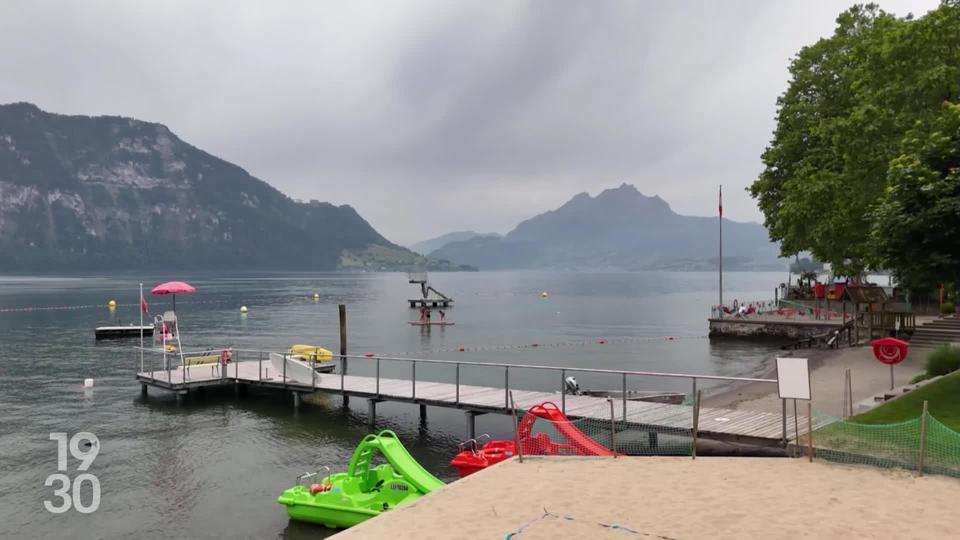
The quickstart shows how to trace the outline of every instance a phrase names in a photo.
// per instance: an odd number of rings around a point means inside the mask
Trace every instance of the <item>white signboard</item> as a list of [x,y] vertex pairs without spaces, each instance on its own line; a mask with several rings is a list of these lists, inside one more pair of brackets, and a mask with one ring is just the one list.
[[794,399],[811,400],[811,390],[808,358],[784,357],[777,357],[776,362],[779,397],[782,399]]

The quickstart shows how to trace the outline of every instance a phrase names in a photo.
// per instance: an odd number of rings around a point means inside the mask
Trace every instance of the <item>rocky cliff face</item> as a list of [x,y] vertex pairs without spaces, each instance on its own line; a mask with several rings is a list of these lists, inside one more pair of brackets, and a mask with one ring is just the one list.
[[278,268],[334,270],[346,256],[354,268],[364,266],[361,255],[374,246],[382,256],[377,269],[395,269],[427,264],[425,259],[391,243],[373,229],[353,208],[320,202],[298,203],[238,167],[185,143],[163,125],[118,117],[67,116],[48,113],[30,104],[0,105],[0,271],[213,268]]

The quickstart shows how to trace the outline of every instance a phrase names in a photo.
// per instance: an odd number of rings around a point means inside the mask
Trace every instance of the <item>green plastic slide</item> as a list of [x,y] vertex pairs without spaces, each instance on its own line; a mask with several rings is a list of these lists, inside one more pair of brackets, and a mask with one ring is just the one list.
[[[376,447],[396,472],[413,485],[421,492],[425,494],[439,489],[445,485],[442,481],[438,479],[421,466],[410,454],[393,431],[385,430],[376,435],[370,435],[363,441]],[[351,471],[353,466],[359,452],[355,452],[354,457],[351,461]]]

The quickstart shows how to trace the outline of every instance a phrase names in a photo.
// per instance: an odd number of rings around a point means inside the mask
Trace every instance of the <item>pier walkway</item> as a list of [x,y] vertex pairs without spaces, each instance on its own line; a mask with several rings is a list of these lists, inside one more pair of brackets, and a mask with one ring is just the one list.
[[[519,412],[545,401],[554,401],[571,419],[588,418],[611,421],[611,412],[619,423],[624,423],[636,429],[690,435],[695,426],[691,406],[569,394],[561,384],[559,392],[523,390],[510,387],[510,372],[524,369],[559,372],[560,382],[569,374],[588,372],[620,375],[623,389],[627,389],[627,377],[679,377],[691,380],[694,396],[698,380],[725,380],[776,384],[776,380],[699,375],[552,367],[546,366],[377,357],[346,357],[375,363],[376,374],[372,376],[337,373],[314,373],[308,376],[279,373],[266,354],[244,351],[244,357],[257,356],[258,360],[240,360],[225,365],[193,366],[138,372],[136,377],[146,394],[148,386],[173,391],[179,396],[200,388],[220,386],[271,388],[292,393],[294,405],[298,406],[303,395],[316,393],[339,394],[347,400],[351,397],[368,399],[369,421],[374,423],[377,403],[387,401],[419,404],[421,418],[425,417],[427,406],[463,409],[466,413],[468,438],[475,437],[474,416],[489,413],[512,414],[514,406]],[[699,438],[768,446],[784,446],[807,432],[807,417],[792,418],[783,402],[783,414],[700,407],[696,430]],[[503,385],[498,387],[460,384],[461,366],[482,366],[503,371]],[[417,366],[423,364],[445,364],[456,368],[456,381],[452,383],[417,380]],[[408,362],[412,368],[410,379],[380,377],[380,362]],[[814,430],[825,425],[815,419]],[[611,399],[616,411],[611,411]],[[511,391],[514,402],[511,407]]]

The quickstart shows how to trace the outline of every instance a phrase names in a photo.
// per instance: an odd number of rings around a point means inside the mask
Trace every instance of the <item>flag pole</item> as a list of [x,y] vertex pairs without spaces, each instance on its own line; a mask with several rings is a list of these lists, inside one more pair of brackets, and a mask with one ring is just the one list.
[[139,285],[140,300],[138,310],[140,313],[140,372],[143,373],[144,369],[144,354],[143,349],[144,345],[143,340],[144,337],[143,332],[143,304],[144,300],[143,295],[143,287],[142,282]]
[[722,201],[722,185],[719,186],[719,203],[718,207],[719,211],[719,297],[720,311],[722,314],[723,298],[723,260],[722,227],[723,214]]

